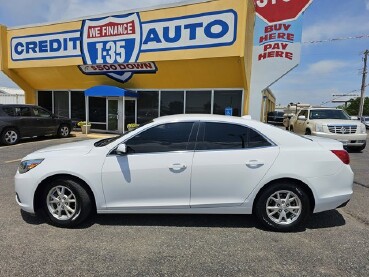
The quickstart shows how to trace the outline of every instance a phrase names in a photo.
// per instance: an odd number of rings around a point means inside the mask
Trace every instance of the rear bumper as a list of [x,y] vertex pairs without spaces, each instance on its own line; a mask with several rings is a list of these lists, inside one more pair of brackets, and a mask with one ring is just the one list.
[[350,167],[351,166],[344,165],[340,171],[336,174],[331,176],[327,176],[318,178],[310,178],[309,180],[314,186],[315,202],[315,206],[314,213],[316,213],[335,209],[347,203],[351,198],[353,193],[353,189],[354,175]]
[[328,133],[320,132],[312,132],[312,136],[313,135],[320,137],[328,138],[337,140],[341,142],[346,146],[358,146],[358,147],[363,145],[366,143],[367,135],[368,134],[348,134],[350,135]]

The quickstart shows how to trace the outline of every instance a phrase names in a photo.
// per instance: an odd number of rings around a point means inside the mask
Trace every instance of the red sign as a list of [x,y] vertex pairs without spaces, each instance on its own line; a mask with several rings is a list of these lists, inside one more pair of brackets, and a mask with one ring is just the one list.
[[273,23],[297,19],[300,15],[310,4],[313,0],[254,0],[256,13],[266,21],[269,23]]

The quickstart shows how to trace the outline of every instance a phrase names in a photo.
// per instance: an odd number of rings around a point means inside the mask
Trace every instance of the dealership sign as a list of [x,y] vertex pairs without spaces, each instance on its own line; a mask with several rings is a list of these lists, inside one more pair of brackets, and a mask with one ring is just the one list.
[[[223,10],[180,17],[170,18],[141,22],[139,13],[84,20],[80,30],[16,37],[11,39],[11,55],[12,61],[38,60],[45,59],[57,59],[75,57],[81,57],[85,65],[108,64],[123,64],[136,63],[139,59],[141,53],[186,49],[208,48],[233,45],[236,40],[238,15],[234,10]],[[103,74],[121,82],[127,82],[135,72],[122,71],[118,72],[113,70]]]
[[272,23],[285,21],[297,19],[305,10],[310,4],[311,4],[312,0],[255,0],[255,9],[257,14],[264,20],[268,23]]
[[78,66],[83,73],[87,75],[103,75],[109,73],[117,73],[115,74],[124,73],[153,73],[157,72],[157,65],[153,62],[133,62],[132,63],[128,63],[106,64],[100,64],[82,65]]
[[298,65],[300,61],[301,49],[302,27],[302,14],[313,0],[254,0],[256,13],[254,33],[254,39],[250,102],[250,111],[253,116],[259,118],[261,113],[261,106],[252,103],[260,103],[261,92],[280,79]]

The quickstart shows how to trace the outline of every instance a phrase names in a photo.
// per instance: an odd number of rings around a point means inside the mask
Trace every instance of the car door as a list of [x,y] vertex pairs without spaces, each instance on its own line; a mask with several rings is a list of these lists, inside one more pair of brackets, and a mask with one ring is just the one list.
[[241,125],[226,123],[208,123],[201,124],[192,167],[191,190],[191,208],[206,207],[237,206],[243,203],[265,175],[275,160],[279,152],[279,148],[260,134],[251,128]]
[[55,121],[53,118],[51,113],[41,108],[37,107],[32,107],[33,115],[38,128],[40,129],[39,135],[55,134],[55,131],[57,128]]
[[[301,110],[297,117],[297,119],[295,125],[294,131],[297,133],[301,134],[305,134],[306,124],[308,116],[308,110]],[[305,116],[305,119],[299,119],[299,116]]]
[[150,128],[136,135],[126,141],[127,151],[127,155],[117,155],[114,151],[108,155],[102,169],[102,179],[104,192],[106,200],[106,208],[110,210],[126,208],[189,208],[190,194],[190,186],[191,170],[198,125],[193,122],[177,122],[158,125]]
[[29,137],[36,136],[40,134],[40,127],[36,122],[36,121],[35,117],[34,117],[30,106],[16,106],[14,107],[17,120],[17,126],[20,131],[22,137]]

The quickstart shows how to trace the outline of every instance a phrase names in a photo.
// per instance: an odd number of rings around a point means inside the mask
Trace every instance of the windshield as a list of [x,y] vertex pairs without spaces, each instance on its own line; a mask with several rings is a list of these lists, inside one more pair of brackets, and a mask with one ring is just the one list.
[[369,121],[369,117],[365,117],[364,116],[363,121]]
[[318,110],[311,110],[310,113],[310,119],[334,119],[349,120],[351,119],[349,115],[345,112],[343,110],[327,109],[320,109]]

